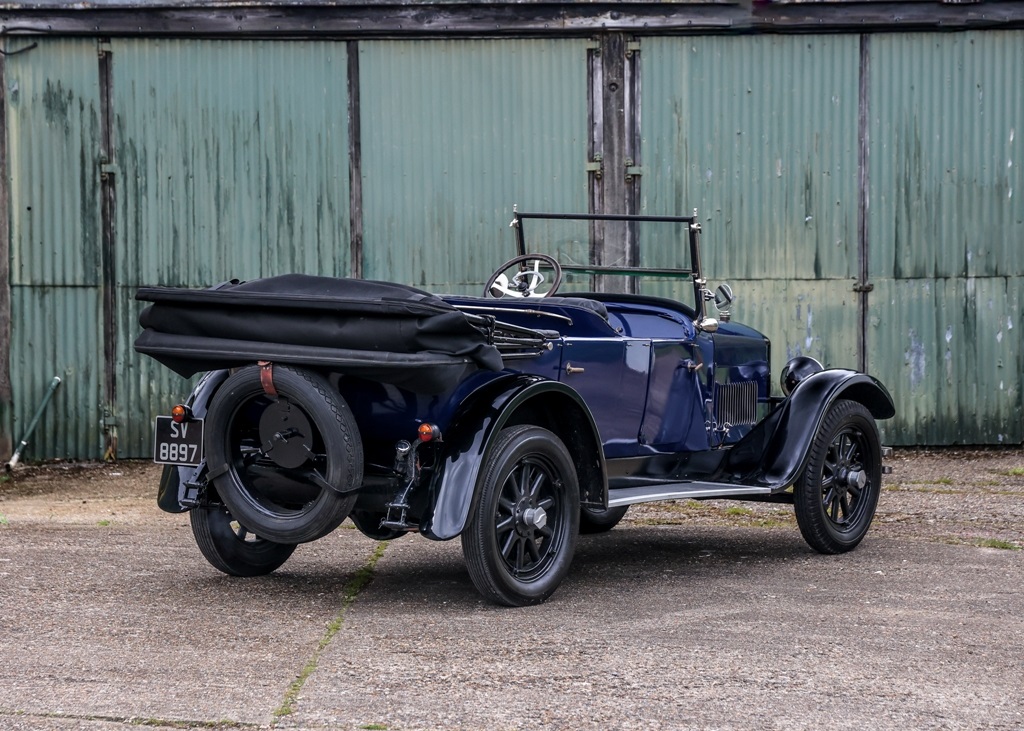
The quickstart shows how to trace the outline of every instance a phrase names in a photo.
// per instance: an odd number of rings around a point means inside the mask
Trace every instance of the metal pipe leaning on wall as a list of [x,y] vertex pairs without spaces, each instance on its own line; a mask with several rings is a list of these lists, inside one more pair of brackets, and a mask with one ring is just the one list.
[[30,437],[50,400],[61,382],[61,377],[55,376],[51,381],[47,391],[44,396],[36,412],[28,426],[27,430],[11,458],[5,465],[6,472],[9,472],[19,463],[21,454],[27,445]]

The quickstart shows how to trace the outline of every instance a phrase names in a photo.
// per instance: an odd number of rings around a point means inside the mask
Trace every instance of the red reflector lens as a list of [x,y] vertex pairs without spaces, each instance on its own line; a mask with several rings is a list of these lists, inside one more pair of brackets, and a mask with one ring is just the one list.
[[434,437],[434,428],[431,424],[426,423],[419,425],[418,432],[420,441],[425,442],[431,441]]
[[185,406],[180,404],[175,406],[171,409],[171,416],[173,421],[177,423],[181,423],[185,421],[187,417],[187,410]]

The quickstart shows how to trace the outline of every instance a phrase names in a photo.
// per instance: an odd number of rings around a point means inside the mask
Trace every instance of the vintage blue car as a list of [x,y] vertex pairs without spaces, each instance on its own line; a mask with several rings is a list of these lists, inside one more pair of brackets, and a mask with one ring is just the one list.
[[[157,503],[168,512],[189,511],[198,549],[215,568],[235,576],[263,575],[283,565],[298,544],[323,537],[349,518],[365,535],[383,541],[415,532],[435,541],[460,537],[471,580],[488,600],[511,607],[539,603],[551,596],[570,569],[578,534],[612,529],[633,503],[685,499],[736,499],[793,503],[800,530],[810,546],[825,554],[854,549],[871,525],[881,486],[884,459],[875,420],[894,416],[893,400],[877,379],[848,369],[826,369],[807,356],[791,359],[781,374],[782,396],[772,396],[768,338],[729,319],[730,288],[709,289],[700,261],[701,228],[695,216],[570,216],[516,212],[513,222],[519,254],[494,272],[480,297],[434,295],[397,284],[293,275],[219,285],[205,290],[146,288],[138,292],[146,307],[136,348],[185,376],[206,371],[187,400],[156,420],[155,461],[166,464]],[[533,219],[671,225],[690,266],[661,269],[571,264],[528,251],[524,227]],[[605,282],[616,276],[689,277],[692,303],[630,293],[558,291],[563,278]]]

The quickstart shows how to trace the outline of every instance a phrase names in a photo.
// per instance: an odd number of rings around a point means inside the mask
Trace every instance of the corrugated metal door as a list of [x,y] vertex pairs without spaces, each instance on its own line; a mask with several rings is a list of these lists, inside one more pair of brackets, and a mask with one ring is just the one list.
[[[100,91],[95,40],[32,39],[37,48],[6,58],[6,100],[10,220],[11,337],[10,360],[13,401],[13,431],[19,439],[53,376],[61,376],[63,382],[35,432],[25,458],[96,456],[101,451],[103,393],[101,274],[100,215]],[[17,50],[13,41],[6,50]]]
[[[774,36],[645,38],[641,40],[642,86],[642,213],[687,215],[696,206],[703,229],[703,267],[714,282],[730,281],[739,298],[733,310],[736,319],[760,330],[773,339],[773,370],[776,374],[789,357],[807,354],[830,366],[857,367],[857,302],[853,287],[857,273],[857,190],[858,40],[856,36]],[[654,266],[688,262],[679,234],[672,240],[641,232],[640,253],[643,262]],[[677,285],[645,283],[645,290],[693,299],[689,282]]]
[[[478,293],[492,270],[515,253],[513,236],[507,227],[515,203],[523,210],[587,211],[587,44],[581,40],[494,40],[490,41],[388,41],[360,43],[359,54],[365,278],[396,280],[435,291]],[[545,233],[540,225],[530,229],[542,241]]]
[[132,300],[139,285],[207,286],[233,278],[246,279],[296,272],[335,276],[349,275],[349,153],[346,43],[242,42],[149,39],[116,41],[111,45],[117,174],[116,267],[118,313],[117,369],[118,411],[122,418],[119,455],[144,456],[150,452],[149,417],[188,394],[187,382],[133,351],[141,305]]
[[874,283],[868,331],[870,369],[887,380],[897,402],[897,418],[892,426],[895,443],[1020,443],[1024,437],[1021,390],[1024,367],[1021,331],[1024,318],[1024,144],[1024,31],[975,33],[886,35],[871,38],[870,216],[871,268]]

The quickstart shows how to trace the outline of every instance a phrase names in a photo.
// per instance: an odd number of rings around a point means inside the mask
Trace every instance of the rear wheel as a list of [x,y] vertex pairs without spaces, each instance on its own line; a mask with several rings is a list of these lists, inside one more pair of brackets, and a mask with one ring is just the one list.
[[579,532],[583,534],[591,534],[609,531],[619,523],[626,513],[629,506],[622,506],[603,509],[598,509],[581,506],[580,523]]
[[260,380],[259,367],[243,368],[229,377],[215,395],[208,412],[205,431],[207,460],[217,492],[234,517],[262,538],[279,543],[292,544],[314,540],[332,531],[347,517],[357,498],[351,491],[362,482],[362,450],[357,427],[348,406],[322,377],[309,372],[277,365],[273,371],[274,398],[266,394]]
[[882,475],[881,448],[875,421],[866,407],[855,401],[839,400],[829,408],[811,445],[807,466],[794,488],[795,512],[802,535],[810,546],[821,553],[834,554],[853,550],[863,538],[873,519],[880,491]]
[[556,590],[570,567],[579,526],[579,489],[574,463],[562,441],[550,431],[536,426],[521,425],[504,429],[498,435],[481,471],[477,485],[479,500],[462,535],[462,546],[471,578],[479,591],[491,601],[508,606],[524,606],[543,602]]
[[228,575],[247,577],[266,575],[283,565],[295,550],[296,545],[276,543],[259,537],[234,520],[226,508],[221,507],[193,508],[190,512],[191,527],[197,544],[201,552],[211,565]]

